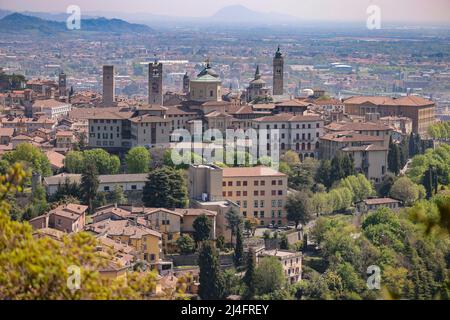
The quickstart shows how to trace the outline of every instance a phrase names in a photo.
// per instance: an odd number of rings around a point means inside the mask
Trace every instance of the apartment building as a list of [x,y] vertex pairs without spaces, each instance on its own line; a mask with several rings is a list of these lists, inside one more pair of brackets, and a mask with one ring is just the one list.
[[33,116],[37,114],[42,114],[51,119],[58,119],[62,117],[67,116],[71,110],[71,104],[64,102],[59,101],[52,99],[48,99],[44,100],[36,100],[32,107],[32,112]]
[[89,124],[89,146],[95,148],[101,147],[107,149],[129,148],[132,146],[131,137],[131,123],[129,119],[132,117],[133,113],[129,112],[109,111],[102,112],[98,112],[91,115],[88,120]]
[[286,279],[289,284],[293,284],[299,282],[302,277],[302,252],[295,252],[284,250],[274,249],[276,250],[264,250],[257,255],[257,263],[259,263],[263,258],[268,257],[276,257],[280,262],[283,267],[284,274]]
[[326,126],[325,127],[325,131],[331,133],[335,133],[345,131],[352,131],[361,135],[374,136],[383,138],[383,146],[388,147],[389,145],[390,137],[393,130],[390,126],[379,123],[369,122],[344,122],[340,123],[332,123]]
[[417,96],[407,96],[398,98],[382,97],[361,96],[359,97],[352,97],[344,100],[345,112],[350,115],[364,116],[367,113],[378,113],[382,117],[392,116],[412,118],[412,128],[414,133],[418,133],[422,135],[426,135],[430,125],[434,124],[436,120],[435,115],[435,111],[436,107],[433,101]]
[[355,133],[354,131],[337,131],[339,132],[328,133],[320,138],[320,158],[331,160],[338,152],[344,152],[351,156],[354,162],[355,169],[359,172],[363,173],[366,177],[376,183],[380,183],[383,177],[387,172],[387,163],[388,147],[386,144],[386,136],[379,131],[379,135],[371,135]]
[[60,131],[56,133],[56,143],[55,147],[59,149],[67,149],[69,150],[73,148],[73,145],[75,141],[74,133],[71,131]]
[[185,110],[181,107],[165,107],[153,105],[147,105],[136,108],[134,112],[128,111],[116,111],[106,110],[102,112],[96,112],[88,117],[89,127],[89,147],[100,147],[113,150],[123,149],[125,150],[135,146],[160,147],[168,147],[170,143],[170,136],[173,131],[177,129],[188,129],[188,121],[198,118],[198,113]]
[[[271,130],[275,129],[279,130],[279,150],[281,154],[289,150],[294,150],[300,155],[301,159],[308,157],[317,158],[319,154],[319,137],[323,135],[324,122],[319,116],[311,115],[294,115],[290,113],[283,113],[275,115],[258,118],[253,120],[253,128],[258,130],[263,129]],[[270,140],[270,136],[268,134],[268,148],[276,146]]]
[[113,240],[133,247],[136,251],[139,260],[143,260],[150,264],[152,268],[156,268],[161,258],[162,236],[160,232],[137,224],[133,221],[127,220],[115,220],[108,219],[87,225],[86,225],[85,229],[99,236],[107,236]]
[[287,224],[286,212],[285,208],[288,187],[286,175],[270,168],[266,167],[236,168],[220,168],[216,166],[199,165],[189,167],[189,193],[191,199],[202,201],[217,201],[228,200],[238,205],[243,217],[253,217],[257,218],[262,226],[272,224],[283,225]]
[[1,119],[1,126],[4,128],[11,128],[15,130],[15,134],[30,133],[34,132],[40,129],[46,129],[44,130],[54,131],[57,123],[57,120],[44,117],[27,118],[21,117],[7,117]]
[[64,232],[69,233],[78,232],[82,231],[85,225],[85,216],[88,206],[81,205],[77,204],[69,204],[65,205],[61,205],[45,214],[37,217],[29,221],[33,229],[41,229],[50,228],[58,230]]

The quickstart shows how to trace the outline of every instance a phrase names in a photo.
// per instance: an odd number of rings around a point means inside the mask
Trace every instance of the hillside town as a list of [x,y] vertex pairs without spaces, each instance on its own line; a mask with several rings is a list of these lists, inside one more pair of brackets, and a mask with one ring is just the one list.
[[[351,66],[342,63],[329,66],[337,76],[331,86],[317,85],[312,76],[293,85],[291,70],[306,72],[306,66],[288,65],[289,46],[278,45],[270,49],[271,63],[252,64],[251,77],[229,77],[238,73],[208,57],[196,65],[159,59],[133,67],[145,81],[129,95],[122,84],[133,76],[116,58],[102,66],[101,83],[96,84],[86,67],[75,76],[58,65],[56,80],[44,72],[26,76],[11,72],[11,65],[0,69],[0,149],[1,201],[6,203],[0,225],[3,230],[22,230],[25,243],[40,243],[50,257],[61,250],[76,267],[83,268],[110,284],[110,294],[69,290],[61,297],[55,292],[45,298],[68,299],[124,298],[165,299],[289,300],[294,299],[449,299],[448,233],[442,240],[427,238],[427,233],[448,231],[448,222],[435,216],[448,211],[450,195],[450,129],[445,94],[439,95],[439,103],[418,88],[448,84],[448,74],[402,75],[392,90],[381,92],[380,86],[370,88],[371,95],[352,94],[351,81],[364,88],[362,77],[356,77]],[[373,264],[383,270],[383,290],[373,290],[366,285],[367,271]],[[14,288],[26,283],[13,276],[7,286],[0,281],[0,299],[16,299]],[[29,247],[24,247],[24,260],[42,262]],[[0,62],[15,59],[4,55],[0,46]],[[136,297],[125,290],[123,283],[136,290]],[[94,49],[104,50],[101,43],[91,43]],[[41,283],[35,291],[43,294],[45,285]],[[378,55],[366,59],[381,60],[386,56]],[[61,262],[61,273],[70,273]],[[23,298],[37,298],[28,292]],[[75,78],[86,72],[86,78]],[[115,54],[124,54],[121,47]]]

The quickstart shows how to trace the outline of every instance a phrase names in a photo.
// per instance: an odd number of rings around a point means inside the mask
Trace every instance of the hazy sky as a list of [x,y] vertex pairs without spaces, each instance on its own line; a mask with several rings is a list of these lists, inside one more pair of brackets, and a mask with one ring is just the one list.
[[131,12],[147,12],[156,14],[176,16],[210,16],[222,7],[229,5],[240,4],[254,10],[269,12],[276,12],[283,13],[309,20],[348,21],[361,21],[367,18],[366,10],[369,5],[378,5],[381,9],[381,13],[383,21],[394,21],[414,23],[431,22],[441,23],[446,22],[450,24],[450,0],[124,0],[18,0],[0,0],[0,8],[21,11],[36,11],[63,12],[69,4],[79,5],[82,11],[108,11]]

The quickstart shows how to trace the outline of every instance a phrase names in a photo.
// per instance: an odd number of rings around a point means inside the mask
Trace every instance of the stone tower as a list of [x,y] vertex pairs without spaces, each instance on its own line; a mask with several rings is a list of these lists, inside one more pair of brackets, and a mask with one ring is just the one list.
[[186,73],[183,77],[183,93],[185,94],[189,94],[190,83],[190,79],[187,73],[186,71]]
[[115,87],[114,70],[114,66],[112,65],[104,65],[103,68],[103,100],[102,98],[103,105],[111,105],[115,103]]
[[283,77],[284,69],[284,59],[280,50],[280,49],[279,45],[278,48],[275,54],[273,61],[273,95],[283,95],[284,91],[283,89],[284,85]]
[[163,105],[163,64],[156,61],[153,63],[149,63],[148,78],[148,103],[150,104]]
[[67,94],[67,90],[66,75],[62,70],[59,75],[59,79],[58,83],[59,89],[59,97],[65,97]]

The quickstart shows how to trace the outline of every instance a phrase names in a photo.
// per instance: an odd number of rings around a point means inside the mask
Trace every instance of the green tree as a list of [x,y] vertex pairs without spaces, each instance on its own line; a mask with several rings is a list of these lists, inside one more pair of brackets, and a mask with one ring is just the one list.
[[401,201],[408,206],[412,204],[419,199],[420,193],[419,186],[413,182],[407,177],[401,177],[394,183],[391,189],[390,193],[391,197]]
[[401,169],[400,149],[398,145],[397,144],[393,142],[392,138],[391,136],[389,144],[388,159],[388,168],[393,174],[398,175]]
[[193,225],[194,230],[194,234],[193,234],[195,242],[198,244],[198,243],[206,240],[209,239],[211,232],[212,227],[212,223],[209,218],[205,215],[201,215],[194,220]]
[[246,231],[247,231],[249,235],[254,236],[257,228],[259,224],[257,219],[253,217],[249,217],[251,218],[246,219],[244,223],[244,227]]
[[256,276],[255,272],[256,266],[256,256],[253,248],[250,248],[247,256],[246,269],[245,276],[244,274],[243,281],[246,286],[245,295],[246,299],[252,299],[256,294]]
[[2,158],[7,161],[11,165],[17,162],[23,163],[25,167],[44,176],[50,176],[52,173],[50,163],[46,155],[38,148],[34,146],[29,143],[22,143],[17,145],[15,150],[7,153]]
[[425,188],[426,192],[426,198],[429,199],[438,191],[438,179],[436,169],[431,165],[430,165],[424,175],[422,179],[422,184]]
[[93,149],[91,150],[87,150],[83,152],[84,156],[84,160],[85,164],[89,163],[93,163],[95,164],[100,175],[111,174],[116,174],[119,172],[120,164],[120,160],[116,155],[111,155],[106,151],[102,149]]
[[233,260],[236,268],[237,268],[243,265],[243,253],[244,255],[243,248],[243,241],[242,237],[243,237],[241,228],[242,227],[238,226],[236,232],[236,242],[234,250]]
[[84,169],[85,161],[83,152],[79,151],[69,151],[66,156],[64,160],[64,165],[66,170],[70,173],[78,174],[82,173]]
[[223,299],[225,294],[224,285],[224,281],[222,273],[220,269],[219,258],[218,253],[216,249],[213,244],[209,241],[204,241],[200,249],[198,263],[200,271],[199,274],[199,280],[200,284],[199,289],[199,295],[201,299],[208,300],[214,300]]
[[147,173],[149,170],[149,165],[151,160],[149,151],[144,147],[137,147],[131,148],[125,157],[125,161],[127,168],[127,173]]
[[177,245],[179,249],[181,254],[185,254],[184,255],[193,253],[195,249],[195,242],[189,235],[185,234],[184,234],[177,239]]
[[326,188],[330,188],[331,187],[333,182],[331,178],[331,161],[329,160],[322,160],[318,168],[315,178],[315,180],[319,183],[323,184]]
[[231,234],[231,243],[233,243],[233,239],[236,235],[239,227],[240,227],[243,222],[242,216],[240,214],[238,210],[234,207],[233,207],[226,213],[225,217],[227,221],[227,229],[230,230]]
[[115,186],[113,190],[106,195],[106,200],[108,203],[123,204],[127,204],[128,201],[126,196],[121,186]]
[[142,200],[146,207],[167,208],[182,208],[186,207],[188,199],[187,198],[187,190],[184,179],[180,172],[180,171],[165,167],[162,168],[158,168],[149,173],[148,180],[143,189],[143,196]]
[[310,197],[307,193],[303,192],[298,192],[289,195],[286,203],[287,217],[288,221],[291,221],[295,223],[296,229],[300,223],[304,225],[312,219],[313,209],[311,203]]
[[285,283],[285,277],[284,273],[283,268],[279,260],[275,257],[265,257],[261,259],[258,266],[255,271],[255,285],[258,296],[259,295],[270,293],[283,287]]
[[94,201],[97,195],[98,189],[100,183],[98,177],[98,172],[94,161],[86,164],[84,171],[81,177],[81,194],[85,204],[89,206],[89,211],[92,213],[94,209]]

